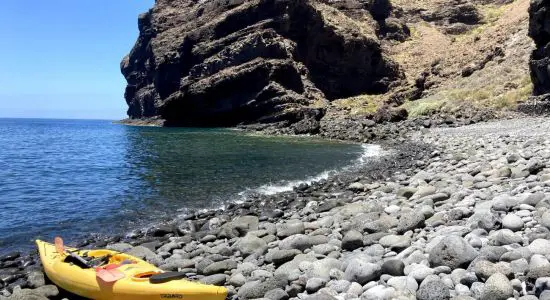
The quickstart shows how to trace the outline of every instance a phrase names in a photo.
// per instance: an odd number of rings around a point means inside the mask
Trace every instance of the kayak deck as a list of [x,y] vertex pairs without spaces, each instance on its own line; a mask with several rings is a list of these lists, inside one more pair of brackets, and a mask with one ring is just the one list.
[[68,254],[64,253],[58,253],[54,245],[38,240],[36,242],[46,275],[58,286],[70,292],[86,298],[101,300],[149,300],[172,299],[201,300],[221,300],[226,298],[227,292],[225,288],[197,283],[182,279],[159,283],[150,283],[149,277],[164,272],[153,265],[130,255],[109,250],[83,250],[69,249],[78,255],[93,258],[108,257],[107,265],[116,266],[116,271],[123,273],[123,278],[115,282],[105,282],[97,277],[97,272],[95,268],[82,268],[73,263],[65,262]]

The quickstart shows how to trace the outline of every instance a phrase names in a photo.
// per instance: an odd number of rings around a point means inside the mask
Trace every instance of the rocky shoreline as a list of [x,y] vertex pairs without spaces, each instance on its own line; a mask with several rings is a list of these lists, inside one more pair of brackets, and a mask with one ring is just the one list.
[[[548,132],[550,121],[543,118],[520,118],[453,128],[436,128],[402,132],[401,138],[384,146],[393,152],[374,161],[361,170],[341,174],[313,184],[299,186],[293,191],[271,196],[260,195],[243,203],[231,205],[224,211],[201,212],[126,235],[85,241],[77,246],[111,248],[142,257],[166,270],[182,270],[193,280],[226,286],[230,293],[229,299],[507,299],[547,299],[550,295],[550,211],[550,168],[546,164],[550,156]],[[70,295],[60,295],[56,287],[47,283],[34,256],[14,253],[0,258],[0,282],[4,299],[78,299]]]

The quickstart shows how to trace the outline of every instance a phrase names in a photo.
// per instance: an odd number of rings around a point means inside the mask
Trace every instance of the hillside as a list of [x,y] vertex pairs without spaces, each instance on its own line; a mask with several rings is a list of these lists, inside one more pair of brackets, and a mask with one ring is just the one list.
[[385,52],[400,65],[406,76],[406,83],[382,96],[367,95],[333,102],[334,107],[343,109],[352,114],[370,114],[382,104],[396,105],[406,109],[411,117],[436,113],[455,113],[465,107],[481,109],[513,109],[517,103],[526,99],[531,93],[531,86],[528,64],[533,45],[528,35],[528,0],[508,1],[479,1],[471,3],[464,1],[394,1],[394,13],[398,11],[400,16],[410,29],[411,34],[404,42],[382,41]]

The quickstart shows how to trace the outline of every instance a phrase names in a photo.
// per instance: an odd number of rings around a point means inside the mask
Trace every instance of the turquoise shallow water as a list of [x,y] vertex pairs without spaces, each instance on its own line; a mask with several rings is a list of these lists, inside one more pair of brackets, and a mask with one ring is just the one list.
[[108,121],[20,119],[0,119],[0,252],[30,247],[34,238],[50,238],[59,234],[69,240],[91,233],[123,232],[132,228],[145,225],[157,219],[184,213],[186,209],[196,209],[218,207],[229,201],[237,200],[249,191],[271,193],[287,189],[301,181],[326,176],[328,171],[359,163],[359,159],[366,149],[360,145],[347,144],[300,137],[275,137],[253,136],[230,130],[135,127],[112,124]]

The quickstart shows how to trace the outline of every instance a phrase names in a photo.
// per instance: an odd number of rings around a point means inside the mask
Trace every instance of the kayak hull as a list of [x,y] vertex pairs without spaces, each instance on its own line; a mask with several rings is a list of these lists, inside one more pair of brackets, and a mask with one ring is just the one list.
[[45,273],[51,281],[60,287],[70,292],[89,299],[106,300],[161,300],[174,299],[197,300],[222,300],[226,298],[227,292],[225,288],[197,283],[186,280],[175,280],[163,283],[155,284],[150,283],[147,276],[162,272],[160,269],[138,258],[125,254],[109,250],[83,250],[76,253],[82,256],[85,252],[88,256],[99,257],[109,254],[113,256],[112,260],[120,262],[126,260],[131,260],[136,263],[121,266],[116,269],[125,274],[123,278],[113,283],[107,283],[97,278],[95,269],[84,269],[73,264],[63,262],[67,254],[59,254],[53,244],[37,240],[36,242]]

